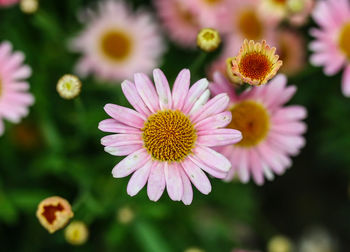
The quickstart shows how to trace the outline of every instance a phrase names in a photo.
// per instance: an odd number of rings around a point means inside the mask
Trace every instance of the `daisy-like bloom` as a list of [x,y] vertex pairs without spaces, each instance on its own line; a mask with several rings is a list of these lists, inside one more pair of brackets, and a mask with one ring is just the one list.
[[228,181],[232,180],[236,173],[240,180],[244,183],[248,182],[251,175],[257,185],[262,185],[264,182],[264,176],[271,181],[274,177],[274,173],[279,175],[284,173],[286,169],[290,167],[292,162],[289,156],[294,156],[298,154],[300,150],[304,145],[305,141],[302,135],[306,130],[306,124],[300,120],[306,118],[306,108],[294,105],[288,106],[283,105],[290,100],[296,91],[296,86],[286,86],[287,80],[285,76],[281,74],[278,75],[265,86],[257,87],[253,87],[240,94],[236,94],[235,90],[230,82],[221,73],[215,73],[214,77],[214,81],[210,86],[211,91],[215,95],[222,93],[227,93],[230,98],[229,108],[232,114],[232,120],[228,127],[240,130],[243,136],[243,140],[236,144],[222,147],[218,150],[227,157],[232,163],[232,167],[226,179]]
[[4,131],[4,125],[3,118],[14,123],[19,123],[21,119],[29,113],[28,107],[34,103],[34,97],[28,92],[29,84],[23,80],[31,76],[31,70],[29,66],[23,64],[24,58],[24,54],[21,52],[12,52],[12,45],[8,42],[4,42],[0,44],[0,135],[2,135]]
[[342,79],[342,91],[345,96],[350,97],[350,3],[346,0],[328,0],[326,1],[319,1],[316,6],[312,16],[315,21],[320,27],[311,29],[310,34],[317,39],[310,43],[310,49],[314,52],[310,59],[311,63],[316,66],[324,66],[324,73],[329,76],[335,75],[338,72],[343,68],[345,68]]
[[150,200],[157,201],[161,196],[166,186],[170,198],[175,201],[182,201],[186,204],[191,204],[193,195],[191,181],[202,194],[208,194],[211,190],[211,185],[203,170],[216,178],[225,178],[231,167],[230,162],[222,155],[212,149],[211,147],[237,143],[242,137],[240,132],[234,129],[223,129],[231,121],[231,113],[226,110],[230,98],[225,94],[218,95],[208,101],[209,93],[207,79],[198,80],[190,89],[190,72],[186,69],[182,70],[177,77],[171,92],[166,78],[161,70],[155,69],[153,73],[155,87],[147,75],[139,73],[134,76],[135,84],[129,81],[124,81],[121,86],[126,97],[135,110],[111,104],[107,104],[104,109],[111,118],[100,122],[99,129],[106,132],[117,133],[102,138],[101,142],[105,147],[105,151],[116,156],[129,155],[115,166],[112,172],[113,176],[117,178],[125,177],[132,173],[127,189],[129,195],[134,196],[147,184],[147,192]]
[[120,81],[131,77],[134,72],[140,71],[150,73],[155,66],[159,64],[164,48],[164,44],[160,34],[160,30],[150,14],[144,11],[133,12],[124,2],[120,1],[105,0],[99,3],[96,11],[91,10],[87,10],[83,19],[86,26],[82,33],[73,40],[71,44],[71,49],[82,53],[83,57],[78,63],[76,69],[77,73],[83,77],[91,73],[101,79],[109,81]]
[[39,203],[36,215],[43,227],[47,229],[51,233],[53,233],[59,229],[63,228],[74,215],[71,209],[71,206],[68,201],[58,196],[54,196],[45,199]]
[[84,244],[87,240],[89,235],[89,231],[88,228],[84,222],[80,221],[73,221],[65,228],[64,233],[64,235],[67,242],[73,245],[80,245]]
[[180,45],[184,47],[194,48],[196,45],[196,39],[197,35],[200,30],[201,26],[199,22],[198,17],[189,6],[186,0],[153,0],[155,7],[165,29],[169,36],[175,43]]
[[60,96],[65,99],[73,99],[77,97],[80,94],[82,85],[81,82],[78,77],[75,76],[70,74],[66,74],[60,78],[56,86],[56,89]]
[[5,7],[13,5],[19,2],[19,0],[0,0],[0,8],[1,6]]
[[217,30],[209,28],[204,28],[198,33],[197,40],[197,44],[202,50],[207,52],[211,52],[217,49],[219,46],[221,42],[221,39],[219,34]]
[[275,54],[276,48],[272,47],[271,49],[264,39],[261,43],[252,41],[245,40],[239,52],[238,56],[234,57],[231,62],[227,62],[230,64],[232,73],[233,75],[238,77],[244,82],[253,85],[262,85],[275,76],[282,64],[282,60],[278,60],[279,56]]
[[305,54],[306,50],[305,46],[305,42],[301,34],[296,31],[285,29],[278,32],[277,47],[277,54],[279,55],[279,59],[282,60],[283,64],[281,68],[280,67],[280,72],[284,73],[289,76],[295,75],[300,72],[304,68],[306,61],[306,56]]

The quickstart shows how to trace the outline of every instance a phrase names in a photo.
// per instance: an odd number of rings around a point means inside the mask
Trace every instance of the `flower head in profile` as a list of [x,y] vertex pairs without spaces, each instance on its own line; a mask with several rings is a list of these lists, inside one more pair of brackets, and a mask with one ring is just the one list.
[[331,76],[337,74],[341,69],[345,68],[342,79],[342,91],[345,96],[350,97],[350,3],[346,0],[325,0],[317,3],[312,15],[314,20],[320,27],[311,29],[310,33],[316,40],[310,43],[310,49],[314,52],[310,59],[311,63],[316,66],[323,66],[325,75]]
[[19,123],[22,118],[28,115],[29,111],[28,107],[34,103],[34,96],[28,92],[29,86],[25,79],[31,76],[31,68],[28,66],[23,64],[24,58],[24,54],[21,52],[12,52],[12,45],[8,42],[4,42],[0,44],[0,135],[2,135],[4,131],[4,125],[3,118],[14,123]]
[[86,26],[82,33],[75,38],[71,44],[72,50],[82,53],[82,57],[76,67],[78,74],[83,77],[91,73],[102,80],[113,81],[119,81],[131,77],[134,72],[140,71],[150,73],[159,62],[164,49],[164,44],[160,34],[160,30],[150,14],[145,11],[139,11],[135,13],[122,1],[117,1],[105,0],[99,3],[96,11],[88,10],[81,16]]
[[71,207],[68,201],[58,196],[54,196],[45,199],[39,203],[36,215],[40,222],[43,227],[47,229],[51,233],[53,233],[59,229],[63,228],[74,215],[71,209]]
[[160,198],[166,188],[170,198],[175,201],[182,201],[186,204],[191,204],[193,195],[191,183],[203,194],[208,194],[211,190],[211,185],[204,171],[217,178],[225,178],[231,167],[230,162],[222,155],[215,151],[211,147],[237,143],[242,137],[240,132],[234,129],[227,129],[223,128],[231,122],[231,112],[225,111],[229,102],[229,97],[225,94],[220,94],[208,101],[209,96],[208,83],[206,79],[199,80],[190,89],[190,72],[186,69],[182,70],[177,77],[171,92],[167,79],[161,70],[155,69],[153,73],[155,86],[146,74],[137,73],[134,77],[134,83],[127,81],[122,82],[122,89],[126,97],[135,110],[108,103],[104,109],[111,118],[100,122],[99,129],[106,132],[116,133],[102,138],[101,142],[105,147],[105,151],[113,155],[120,156],[129,155],[114,167],[112,173],[115,178],[125,177],[132,174],[127,189],[129,195],[134,196],[147,184],[147,192],[150,199],[156,201]]
[[220,73],[215,73],[213,82],[210,87],[213,94],[227,93],[230,98],[230,103],[229,107],[232,115],[232,121],[227,127],[240,130],[243,136],[242,141],[228,146],[220,147],[219,152],[223,154],[231,161],[232,167],[226,180],[232,180],[236,173],[240,180],[245,183],[249,181],[250,177],[254,178],[255,183],[260,185],[264,183],[264,176],[271,181],[274,177],[274,173],[281,175],[292,165],[291,156],[297,155],[306,142],[302,135],[306,130],[306,124],[302,121],[306,116],[306,110],[304,107],[295,105],[285,106],[283,105],[290,100],[296,91],[296,86],[286,86],[287,80],[285,76],[281,74],[278,75],[266,85],[259,87],[253,87],[240,94],[237,94],[231,83]]
[[84,222],[80,221],[73,221],[65,228],[64,233],[64,235],[67,242],[73,245],[80,245],[84,244],[87,240],[89,235],[89,231],[87,226]]
[[231,68],[232,74],[240,78],[244,82],[253,85],[259,85],[266,84],[268,80],[275,76],[282,64],[282,60],[278,60],[279,56],[275,54],[276,48],[272,47],[271,49],[264,40],[260,44],[259,42],[255,43],[252,39],[251,41],[245,40],[242,46],[238,55],[232,59],[231,65],[232,64]]

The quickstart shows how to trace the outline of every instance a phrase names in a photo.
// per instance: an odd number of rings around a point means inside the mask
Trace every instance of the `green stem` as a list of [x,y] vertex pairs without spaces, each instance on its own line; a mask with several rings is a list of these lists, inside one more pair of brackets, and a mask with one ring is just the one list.
[[205,60],[207,56],[207,53],[203,51],[201,51],[199,55],[197,57],[193,62],[191,66],[190,67],[191,73],[194,75],[198,75],[198,71],[202,68]]

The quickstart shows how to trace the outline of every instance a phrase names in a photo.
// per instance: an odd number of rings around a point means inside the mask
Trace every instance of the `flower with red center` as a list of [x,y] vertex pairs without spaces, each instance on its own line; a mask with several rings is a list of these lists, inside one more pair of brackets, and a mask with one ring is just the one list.
[[161,70],[155,69],[153,73],[155,87],[147,75],[140,73],[135,74],[133,83],[125,80],[122,84],[122,89],[127,99],[135,110],[108,103],[104,109],[111,118],[100,122],[99,129],[106,132],[116,133],[102,138],[101,142],[105,147],[105,151],[116,156],[129,155],[115,166],[112,172],[114,177],[119,178],[132,174],[127,189],[129,195],[134,196],[147,184],[147,192],[150,199],[156,201],[160,198],[166,186],[170,198],[175,201],[182,201],[186,204],[191,204],[193,195],[191,183],[203,194],[208,194],[211,190],[211,185],[204,171],[217,178],[225,178],[231,166],[228,160],[222,155],[215,151],[212,147],[236,143],[241,140],[241,133],[234,129],[227,129],[223,128],[231,122],[231,113],[226,110],[229,100],[227,94],[220,94],[208,101],[209,96],[208,83],[206,79],[199,80],[190,89],[190,72],[186,69],[182,70],[176,78],[172,91],[170,91],[168,81]]
[[58,196],[54,196],[45,199],[39,203],[36,215],[43,227],[47,229],[51,233],[53,233],[59,229],[63,228],[74,215],[71,209],[71,207],[68,201]]
[[2,135],[4,131],[4,127],[3,118],[14,123],[19,123],[22,118],[28,115],[29,111],[28,107],[34,103],[34,96],[28,92],[29,84],[24,80],[31,76],[31,70],[29,66],[23,64],[24,58],[24,54],[21,52],[12,52],[12,45],[8,42],[4,42],[0,44],[0,135]]
[[140,71],[150,73],[155,66],[159,64],[164,48],[164,44],[160,34],[160,29],[150,14],[145,11],[141,11],[134,13],[123,1],[116,1],[106,0],[99,3],[96,11],[88,10],[82,13],[82,18],[86,26],[83,32],[74,39],[71,44],[71,49],[83,54],[83,56],[76,66],[76,70],[79,75],[83,77],[91,73],[101,79],[109,81],[120,81],[131,77],[134,72]]
[[325,1],[319,1],[316,6],[313,13],[313,18],[320,28],[313,28],[310,32],[312,36],[316,38],[316,40],[310,43],[310,49],[314,52],[311,56],[310,60],[313,65],[318,66],[324,66],[324,73],[329,76],[334,75],[342,69],[345,68],[342,79],[342,91],[345,96],[350,97],[350,3],[346,0],[327,0]]
[[222,93],[227,93],[230,98],[230,103],[229,108],[232,115],[232,121],[227,127],[237,129],[242,132],[243,140],[235,144],[222,147],[217,150],[223,154],[231,161],[232,167],[226,180],[230,180],[237,174],[242,182],[247,183],[252,175],[255,182],[260,185],[264,183],[264,177],[270,180],[274,178],[274,173],[281,175],[292,163],[290,157],[298,154],[300,150],[304,145],[305,141],[302,135],[306,130],[306,124],[300,120],[306,118],[306,111],[304,107],[295,105],[287,106],[283,105],[290,100],[296,91],[296,86],[286,86],[287,80],[285,76],[281,74],[277,76],[265,86],[257,87],[253,87],[240,94],[237,94],[231,83],[221,74],[217,72],[214,76],[214,81],[210,86],[211,91],[215,95]]
[[232,74],[240,78],[244,82],[253,85],[260,85],[264,84],[273,77],[274,77],[281,66],[283,61],[279,60],[279,56],[275,54],[276,48],[272,47],[271,49],[264,40],[260,43],[255,43],[252,39],[251,41],[245,40],[242,46],[238,55],[234,58],[229,63],[231,67]]

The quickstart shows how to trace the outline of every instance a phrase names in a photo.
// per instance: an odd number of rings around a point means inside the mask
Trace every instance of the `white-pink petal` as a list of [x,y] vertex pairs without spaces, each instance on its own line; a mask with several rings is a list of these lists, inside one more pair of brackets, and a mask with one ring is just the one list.
[[204,130],[215,129],[225,127],[231,122],[232,118],[232,114],[230,111],[227,111],[220,113],[207,118],[199,122],[195,125],[195,127],[197,131]]
[[182,200],[185,205],[190,205],[192,201],[193,197],[193,192],[191,183],[188,177],[182,167],[179,169],[182,181],[183,187],[183,193]]
[[209,194],[211,191],[211,185],[209,180],[203,171],[196,165],[192,162],[190,160],[186,159],[181,164],[184,170],[191,181],[194,185],[201,193],[205,194]]
[[98,128],[99,129],[104,132],[117,133],[125,133],[129,134],[136,133],[142,134],[141,130],[133,127],[128,126],[122,123],[117,122],[115,119],[105,119],[99,123]]
[[124,123],[130,126],[141,129],[144,125],[144,122],[146,119],[143,115],[131,109],[117,105],[113,104],[105,104],[104,109],[109,116],[122,123]]
[[135,85],[138,92],[144,102],[152,113],[158,112],[159,108],[159,98],[157,94],[154,86],[148,76],[142,73],[136,73],[134,76]]
[[348,65],[345,69],[343,73],[342,82],[342,92],[346,97],[350,97],[350,65]]
[[183,186],[181,177],[179,169],[183,169],[176,163],[168,164],[166,161],[164,164],[164,173],[166,182],[166,186],[168,194],[171,199],[175,201],[179,201],[182,199],[183,193]]
[[188,93],[182,110],[186,115],[190,111],[195,103],[203,93],[206,89],[207,90],[209,83],[207,79],[205,78],[203,78],[193,84]]
[[146,116],[149,116],[151,113],[149,109],[148,109],[139,95],[135,86],[133,83],[127,80],[125,80],[121,85],[123,92],[125,96],[131,105],[140,113]]
[[182,110],[183,106],[189,90],[190,82],[190,71],[187,69],[183,69],[178,75],[175,81],[172,92],[173,109],[176,110]]
[[152,165],[152,161],[148,161],[145,165],[134,172],[130,179],[128,183],[127,189],[127,193],[131,196],[134,196],[144,187],[148,180]]
[[155,69],[153,72],[153,76],[156,88],[159,98],[159,103],[160,109],[164,110],[165,109],[171,109],[172,107],[172,97],[168,81],[163,72],[159,69]]
[[158,162],[153,162],[149,176],[148,182],[147,185],[147,193],[150,200],[154,201],[158,201],[159,199],[162,195],[164,191],[165,187],[165,183],[164,166],[162,163]]
[[126,157],[121,161],[113,168],[112,173],[113,177],[118,178],[124,177],[127,176],[136,170],[141,167],[151,158],[145,149],[141,149],[131,154]]
[[194,154],[203,162],[208,165],[221,171],[226,172],[231,168],[231,164],[227,158],[223,156],[223,155],[215,151],[210,148],[203,146],[196,146],[194,150]]
[[198,132],[197,144],[206,146],[210,147],[227,145],[234,144],[235,144],[242,140],[242,135],[240,131],[233,129],[214,129],[216,130],[212,130],[202,131]]

